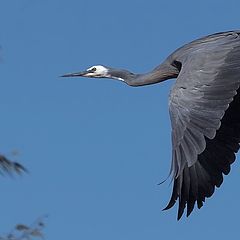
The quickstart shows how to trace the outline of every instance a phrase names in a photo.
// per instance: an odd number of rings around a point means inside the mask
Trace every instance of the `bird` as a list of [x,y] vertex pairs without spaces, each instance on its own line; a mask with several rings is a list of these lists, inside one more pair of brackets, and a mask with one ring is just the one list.
[[127,70],[114,68],[103,65],[95,65],[84,71],[65,74],[60,77],[75,77],[106,78],[115,79],[134,87],[160,83],[169,79],[175,78],[176,79],[170,91],[169,98],[169,111],[172,129],[171,135],[172,143],[172,158],[170,172],[172,179],[173,185],[171,197],[167,205],[163,210],[171,209],[178,201],[177,220],[180,220],[185,211],[187,217],[191,214],[196,204],[199,210],[203,205],[206,199],[212,196],[216,188],[219,188],[223,182],[224,175],[228,175],[230,171],[231,165],[235,160],[239,148],[240,136],[240,30],[231,30],[212,34],[199,38],[188,43],[179,48],[172,53],[159,65],[149,72],[142,74],[136,74]]

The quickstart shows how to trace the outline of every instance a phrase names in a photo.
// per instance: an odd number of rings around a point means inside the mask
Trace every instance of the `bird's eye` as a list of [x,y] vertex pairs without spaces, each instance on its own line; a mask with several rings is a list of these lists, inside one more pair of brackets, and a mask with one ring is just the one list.
[[97,70],[96,67],[94,67],[90,70],[94,72]]

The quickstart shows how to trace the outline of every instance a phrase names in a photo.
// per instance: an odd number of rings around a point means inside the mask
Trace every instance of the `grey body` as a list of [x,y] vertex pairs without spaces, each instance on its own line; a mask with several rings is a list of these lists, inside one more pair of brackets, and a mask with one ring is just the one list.
[[240,92],[239,88],[240,84],[240,31],[231,31],[211,35],[201,38],[183,46],[170,55],[163,63],[148,73],[144,74],[134,74],[126,70],[122,70],[104,67],[108,70],[101,74],[93,74],[99,70],[94,67],[84,72],[64,75],[66,77],[76,76],[116,78],[126,83],[131,86],[139,86],[157,83],[172,78],[176,78],[176,82],[171,91],[169,97],[169,109],[172,126],[172,160],[171,173],[174,181],[172,195],[168,205],[165,209],[171,208],[175,203],[177,199],[179,200],[178,219],[180,219],[186,207],[188,217],[197,202],[198,209],[202,207],[206,197],[210,197],[213,193],[216,187],[219,187],[223,181],[223,174],[227,175],[230,171],[230,165],[235,161],[235,154],[239,150],[240,134]]

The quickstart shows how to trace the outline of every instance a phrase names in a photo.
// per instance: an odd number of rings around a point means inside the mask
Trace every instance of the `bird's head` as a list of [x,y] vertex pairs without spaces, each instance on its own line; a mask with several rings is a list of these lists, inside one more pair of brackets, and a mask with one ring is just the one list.
[[105,78],[112,77],[109,74],[109,69],[107,67],[100,65],[97,65],[93,66],[84,71],[73,73],[66,74],[61,77],[84,77],[101,78]]
[[132,73],[127,70],[108,67],[101,65],[97,65],[93,66],[84,71],[66,74],[61,76],[64,77],[82,77],[101,78],[110,78],[114,79],[119,80],[128,84],[131,85],[131,80],[139,76]]

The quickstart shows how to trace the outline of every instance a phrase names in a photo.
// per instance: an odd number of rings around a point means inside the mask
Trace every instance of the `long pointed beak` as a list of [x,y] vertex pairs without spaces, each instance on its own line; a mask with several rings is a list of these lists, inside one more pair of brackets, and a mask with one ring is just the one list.
[[88,71],[81,71],[83,72],[79,72],[73,73],[65,74],[59,77],[78,77],[82,76],[83,77],[88,73],[90,72]]

